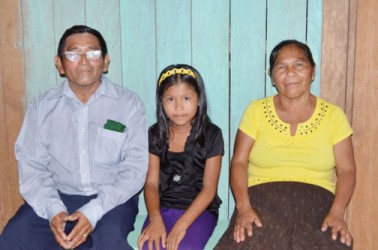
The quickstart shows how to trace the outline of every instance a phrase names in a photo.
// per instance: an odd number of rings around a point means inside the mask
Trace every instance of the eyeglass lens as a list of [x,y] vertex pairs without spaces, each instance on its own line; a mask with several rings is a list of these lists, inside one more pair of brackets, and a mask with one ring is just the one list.
[[80,60],[81,59],[81,55],[84,54],[86,55],[87,60],[96,60],[100,58],[101,56],[101,50],[95,50],[93,51],[82,52],[70,51],[65,51],[64,54],[67,59],[75,62]]

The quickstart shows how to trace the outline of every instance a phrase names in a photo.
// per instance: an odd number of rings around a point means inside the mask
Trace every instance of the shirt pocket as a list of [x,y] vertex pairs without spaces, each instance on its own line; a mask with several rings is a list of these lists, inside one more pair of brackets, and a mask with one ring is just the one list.
[[121,161],[121,149],[125,142],[127,137],[127,133],[116,132],[108,129],[98,128],[95,149],[95,160],[96,164],[103,166],[111,166],[116,164]]

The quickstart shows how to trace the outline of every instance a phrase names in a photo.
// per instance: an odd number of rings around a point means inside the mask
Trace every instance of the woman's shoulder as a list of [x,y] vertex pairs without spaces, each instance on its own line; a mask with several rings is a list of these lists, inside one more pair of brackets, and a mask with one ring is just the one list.
[[250,101],[246,108],[246,111],[251,110],[257,111],[258,110],[264,110],[270,107],[273,107],[273,96],[270,96],[261,98],[257,99],[254,99]]
[[325,112],[329,114],[344,114],[344,113],[343,109],[339,106],[331,103],[319,97],[315,97],[317,98],[318,105],[321,110],[321,111]]

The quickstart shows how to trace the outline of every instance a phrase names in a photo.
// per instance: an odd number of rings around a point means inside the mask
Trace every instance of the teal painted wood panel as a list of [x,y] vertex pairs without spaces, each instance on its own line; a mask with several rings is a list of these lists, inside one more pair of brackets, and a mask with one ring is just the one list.
[[[156,68],[156,49],[155,26],[155,0],[144,1],[121,1],[121,26],[122,62],[123,81],[124,85],[137,93],[144,102],[149,125],[151,125],[156,122],[155,115],[155,101],[156,79],[157,75]],[[147,215],[147,211],[145,205],[143,193],[141,193],[139,201],[139,215]]]
[[24,42],[25,64],[26,99],[28,103],[37,95],[42,91],[50,88],[56,85],[56,80],[54,60],[55,53],[54,38],[54,32],[53,7],[51,1],[39,0],[31,1],[23,0],[21,1],[22,11],[22,21]]
[[[179,0],[181,1],[173,0],[156,1],[156,45],[157,73],[159,74],[163,68],[171,64],[183,63],[190,64],[192,63],[191,52],[192,52],[191,43],[191,21],[192,17],[191,10],[191,0]],[[155,34],[151,34],[152,37]]]
[[[266,48],[266,14],[267,10],[266,1],[231,1],[231,59],[230,104],[231,108],[230,117],[230,142],[229,146],[231,154],[233,152],[235,137],[242,114],[247,105],[254,99],[259,99],[265,95],[265,83],[267,75],[265,72]],[[234,201],[230,193],[229,218],[233,211]]]
[[322,47],[321,49],[322,41],[322,18],[323,0],[312,0],[308,2],[308,15],[307,20],[308,18],[307,31],[307,44],[310,48],[313,55],[314,60],[316,64],[316,73],[314,82],[312,83],[311,90],[315,95],[320,95],[320,89],[321,67],[321,53]]
[[213,122],[219,126],[222,130],[223,136],[225,143],[225,153],[222,160],[222,165],[221,174],[218,187],[218,193],[223,202],[219,214],[219,219],[227,219],[228,207],[228,173],[229,153],[228,149],[229,141],[229,62],[229,0],[209,0],[205,1],[199,0],[192,0],[192,46],[193,64],[202,75],[205,85],[209,108],[209,115]]
[[121,1],[121,11],[120,13],[121,27],[120,31],[121,35],[122,63],[123,85],[135,91],[141,98],[144,102],[149,124],[150,126],[156,121],[155,116],[155,96],[157,72],[156,67],[157,62],[156,55],[156,41],[155,4],[155,0],[146,0],[142,1]]

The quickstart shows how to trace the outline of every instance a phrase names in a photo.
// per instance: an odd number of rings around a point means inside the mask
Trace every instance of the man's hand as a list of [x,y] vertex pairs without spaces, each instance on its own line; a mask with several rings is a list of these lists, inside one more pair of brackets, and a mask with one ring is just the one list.
[[67,237],[67,239],[70,243],[70,248],[75,248],[84,243],[87,239],[89,235],[93,230],[92,226],[86,216],[79,211],[76,212],[67,217],[67,220],[72,221],[77,221],[76,225],[75,226]]
[[68,240],[67,236],[64,231],[65,226],[67,219],[68,221],[68,216],[66,212],[64,211],[59,213],[55,216],[53,218],[51,221],[51,229],[54,235],[56,241],[59,245],[65,249],[67,249],[71,248],[71,245],[69,241]]

